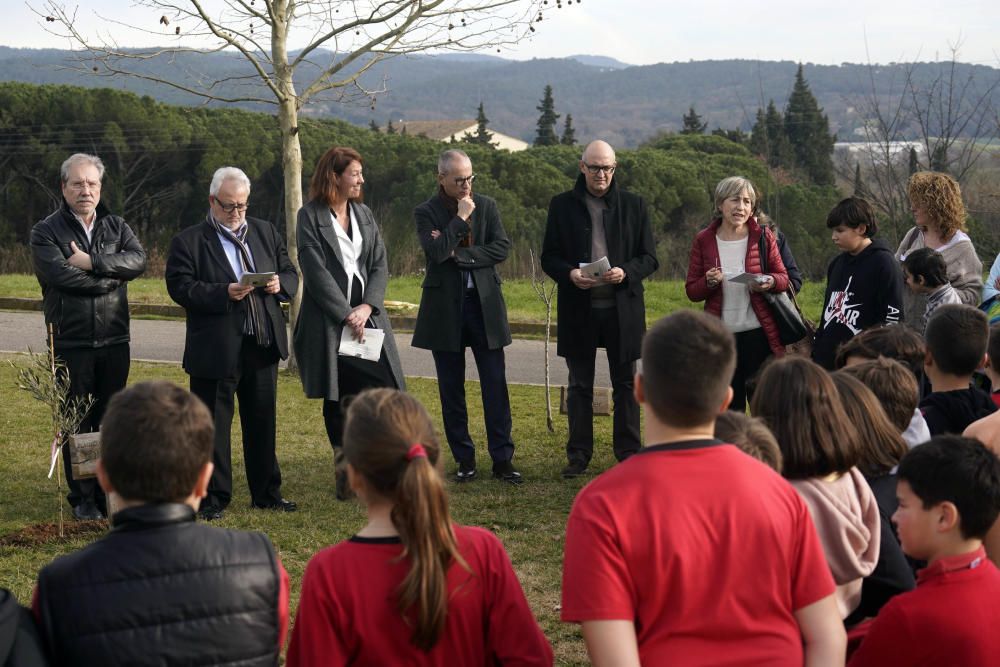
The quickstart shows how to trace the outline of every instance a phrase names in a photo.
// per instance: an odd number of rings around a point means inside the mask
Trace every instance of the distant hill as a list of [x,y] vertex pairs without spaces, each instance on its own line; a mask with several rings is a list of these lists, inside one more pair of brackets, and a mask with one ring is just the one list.
[[[360,80],[368,88],[388,87],[388,92],[378,96],[373,111],[368,103],[343,103],[332,99],[311,104],[304,114],[340,118],[359,125],[375,122],[471,118],[481,100],[493,129],[531,142],[544,85],[552,84],[557,113],[572,114],[578,140],[601,136],[619,146],[634,146],[660,131],[679,130],[683,113],[692,105],[712,130],[717,127],[751,129],[757,108],[772,99],[782,108],[793,83],[797,63],[744,60],[704,61],[633,66],[600,56],[514,61],[487,55],[450,54],[400,57],[375,64]],[[804,72],[809,85],[830,119],[831,130],[842,140],[861,139],[857,132],[866,122],[858,107],[873,83],[880,94],[899,95],[903,88],[904,65],[892,64],[873,67],[847,63],[835,66],[805,64]],[[202,104],[201,100],[181,91],[134,79],[91,77],[61,68],[72,54],[67,51],[0,48],[0,78],[33,83],[63,83],[124,89],[177,105]],[[220,92],[267,95],[255,81],[236,83],[237,78],[250,74],[246,62],[232,54],[174,56],[146,63],[148,73],[193,82],[200,78],[224,76],[234,81],[220,88]],[[983,90],[1000,76],[1000,70],[984,66],[959,64],[956,81],[972,78]],[[949,64],[923,63],[914,66],[916,80],[927,83],[942,74]],[[248,103],[239,105],[253,110],[274,110],[267,104]],[[994,105],[1000,108],[1000,86],[994,92]]]

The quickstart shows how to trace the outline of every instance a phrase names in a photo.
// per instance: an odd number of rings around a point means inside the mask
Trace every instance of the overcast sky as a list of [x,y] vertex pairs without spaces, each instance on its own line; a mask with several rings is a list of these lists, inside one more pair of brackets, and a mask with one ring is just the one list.
[[[734,58],[798,61],[825,64],[948,59],[950,45],[960,44],[960,61],[1000,67],[1000,1],[844,0],[832,4],[784,0],[741,4],[716,0],[697,0],[677,3],[660,0],[583,0],[579,3],[564,0],[562,9],[555,9],[556,0],[549,0],[543,21],[533,39],[499,54],[507,58],[559,57],[582,53],[610,56],[631,64]],[[22,0],[3,0],[4,10],[0,33],[0,46],[65,48],[68,44],[46,33],[39,19]],[[81,2],[78,16],[87,30],[95,26],[94,12],[120,18],[141,17],[140,23],[149,24],[150,10],[132,9],[130,0],[88,0]],[[41,0],[31,0],[33,6],[42,7]]]

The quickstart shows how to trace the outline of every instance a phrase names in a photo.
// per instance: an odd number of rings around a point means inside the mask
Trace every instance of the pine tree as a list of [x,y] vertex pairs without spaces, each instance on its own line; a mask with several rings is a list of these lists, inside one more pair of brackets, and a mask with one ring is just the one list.
[[784,121],[773,100],[770,100],[766,111],[759,109],[757,113],[756,120],[751,132],[749,147],[754,154],[765,158],[769,167],[789,169],[794,165],[794,160],[792,150],[785,132]]
[[931,171],[947,173],[948,171],[948,164],[947,147],[942,143],[938,143],[931,152],[930,163],[930,167]]
[[859,161],[856,165],[854,180],[854,185],[853,196],[858,197],[864,197],[864,187],[861,178],[861,166]]
[[563,132],[560,140],[560,144],[574,146],[576,142],[575,137],[575,129],[572,124],[572,114],[566,114]]
[[534,146],[542,146],[555,145],[559,143],[559,139],[556,134],[555,129],[557,121],[560,115],[555,113],[554,104],[551,85],[546,85],[544,89],[543,98],[540,104],[536,108],[541,114],[537,122],[536,129],[536,137],[534,141]]
[[386,127],[386,134],[393,135],[395,135],[397,132],[393,124],[391,119],[390,118]]
[[832,185],[835,179],[832,158],[835,137],[829,133],[829,120],[823,113],[804,78],[802,65],[800,64],[797,71],[792,92],[789,98],[784,117],[784,129],[794,155],[795,166],[812,182],[819,185]]
[[483,145],[492,148],[496,148],[496,143],[492,142],[493,134],[486,129],[489,121],[485,114],[483,101],[481,101],[478,108],[477,119],[477,127],[475,133],[467,133],[462,137],[464,142]]
[[374,119],[372,119],[371,121],[370,119],[369,129],[372,131],[377,133],[381,131],[378,125]]
[[920,169],[917,152],[915,147],[911,146],[909,153],[909,175],[913,176],[912,175],[920,171]]
[[693,106],[691,106],[688,113],[682,117],[683,125],[681,130],[681,134],[703,134],[707,128],[707,123],[702,123],[700,115],[697,114]]

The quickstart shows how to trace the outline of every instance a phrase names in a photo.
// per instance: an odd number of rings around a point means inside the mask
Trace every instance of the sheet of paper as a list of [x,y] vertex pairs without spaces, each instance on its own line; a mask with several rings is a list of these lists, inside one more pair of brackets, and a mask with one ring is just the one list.
[[579,268],[582,274],[589,277],[597,280],[601,280],[601,276],[611,268],[608,258],[605,256],[591,263],[580,263]]
[[248,273],[250,272],[242,274],[240,281],[241,286],[265,287],[267,284],[275,274],[274,272],[256,273]]
[[365,328],[364,333],[364,340],[360,341],[354,338],[350,327],[344,327],[338,352],[342,356],[354,357],[377,362],[379,359],[384,339],[384,330]]
[[762,281],[764,277],[762,274],[746,273],[741,273],[727,278],[727,281],[737,283],[748,285]]

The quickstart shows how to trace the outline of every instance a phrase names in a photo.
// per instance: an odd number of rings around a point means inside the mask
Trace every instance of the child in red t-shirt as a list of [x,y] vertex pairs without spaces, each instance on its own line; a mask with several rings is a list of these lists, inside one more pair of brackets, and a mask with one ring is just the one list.
[[735,364],[735,341],[719,318],[686,309],[662,319],[644,336],[641,373],[635,377],[635,394],[645,413],[645,448],[592,481],[575,499],[567,526],[562,591],[562,621],[580,623],[590,658],[595,665],[762,665],[843,664],[845,637],[834,596],[834,584],[806,505],[782,476],[734,447],[713,437],[716,416],[729,405],[734,391],[728,386]]
[[1000,655],[1000,633],[996,633],[997,603],[1000,598],[1000,571],[987,559],[981,541],[1000,512],[1000,460],[977,440],[955,436],[938,436],[909,452],[899,464],[897,494],[900,506],[893,516],[904,552],[913,558],[928,560],[928,566],[919,572],[916,590],[896,596],[883,607],[849,664],[853,667],[892,665],[896,667],[951,665],[994,665]]
[[381,388],[361,392],[349,406],[344,431],[344,450],[349,484],[367,510],[368,522],[353,538],[317,553],[307,567],[287,658],[288,667],[328,664],[478,666],[491,664],[552,665],[553,654],[529,607],[501,541],[486,530],[451,523],[446,492],[436,465],[440,449],[430,418],[420,402],[398,390]]

